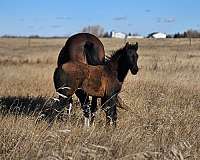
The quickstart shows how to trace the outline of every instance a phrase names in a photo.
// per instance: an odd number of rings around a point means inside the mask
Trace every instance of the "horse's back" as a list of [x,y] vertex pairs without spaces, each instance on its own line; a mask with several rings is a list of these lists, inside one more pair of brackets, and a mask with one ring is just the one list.
[[79,33],[70,37],[67,41],[65,45],[61,50],[58,57],[57,65],[59,66],[69,61],[76,61],[89,64],[94,65],[102,64],[104,62],[105,54],[104,47],[100,40],[95,36],[91,34],[87,33]]

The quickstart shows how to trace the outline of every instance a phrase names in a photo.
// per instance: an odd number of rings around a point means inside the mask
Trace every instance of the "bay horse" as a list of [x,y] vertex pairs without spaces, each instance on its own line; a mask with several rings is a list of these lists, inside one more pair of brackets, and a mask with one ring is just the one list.
[[[137,52],[138,48],[138,43],[134,44],[130,44],[127,42],[125,46],[114,53],[111,56],[103,65],[99,65],[95,66],[90,65],[79,62],[69,62],[65,63],[61,66],[59,66],[55,69],[54,76],[54,83],[56,91],[61,95],[60,100],[60,107],[62,107],[68,102],[68,98],[72,96],[76,91],[76,90],[80,88],[85,91],[87,95],[93,96],[97,97],[102,98],[102,104],[107,103],[103,108],[106,114],[106,125],[109,125],[111,123],[116,126],[117,115],[116,108],[117,96],[121,89],[125,78],[129,70],[130,70],[133,75],[136,75],[138,71],[138,66],[137,64],[138,56]],[[94,117],[95,110],[88,105],[87,104],[87,108],[82,108],[86,120],[93,121]]]
[[[100,65],[104,63],[105,61],[105,54],[104,47],[101,41],[95,36],[91,34],[87,33],[79,33],[69,37],[64,46],[61,50],[58,56],[57,63],[57,67],[59,67],[68,62],[78,62],[91,65]],[[80,101],[82,107],[83,106],[88,103],[89,103],[89,99],[85,92],[83,90],[79,89],[75,92]],[[97,105],[97,97],[92,97],[92,101],[91,104],[95,109]],[[68,105],[72,105],[72,98],[70,98],[70,104]]]

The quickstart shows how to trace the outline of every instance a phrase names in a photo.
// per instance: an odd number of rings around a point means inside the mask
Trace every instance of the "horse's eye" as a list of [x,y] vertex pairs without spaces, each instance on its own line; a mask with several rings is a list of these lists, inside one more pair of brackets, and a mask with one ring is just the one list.
[[137,60],[138,59],[138,55],[136,53],[135,55],[134,53],[133,58]]
[[132,55],[133,53],[132,49],[131,51],[130,49],[128,52],[129,55]]

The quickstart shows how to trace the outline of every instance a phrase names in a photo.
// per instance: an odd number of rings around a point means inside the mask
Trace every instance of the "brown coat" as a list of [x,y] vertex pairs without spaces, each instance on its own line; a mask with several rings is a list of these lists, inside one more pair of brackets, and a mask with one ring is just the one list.
[[[64,64],[63,64],[62,68],[64,71],[67,77],[66,86],[70,87],[71,89],[68,94],[72,94],[77,90],[75,89],[80,88],[84,90],[88,95],[93,96],[102,97],[106,95],[107,96],[111,96],[107,94],[113,93],[112,94],[120,90],[122,85],[122,83],[117,80],[116,76],[117,76],[115,72],[111,71],[108,66],[99,65],[97,66],[88,65],[83,63],[75,62],[69,62]],[[112,89],[115,88],[115,90]]]

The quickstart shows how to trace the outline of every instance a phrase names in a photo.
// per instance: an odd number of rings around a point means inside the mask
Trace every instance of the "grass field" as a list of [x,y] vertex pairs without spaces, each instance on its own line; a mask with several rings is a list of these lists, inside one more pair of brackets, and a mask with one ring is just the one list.
[[[188,39],[166,39],[162,40],[152,39],[137,39],[139,46],[139,60],[138,62],[140,70],[136,76],[129,74],[124,83],[122,91],[120,95],[124,103],[129,108],[129,112],[119,109],[118,127],[114,130],[106,130],[104,126],[105,116],[101,110],[98,110],[95,126],[88,129],[82,128],[82,113],[77,102],[74,107],[73,119],[69,122],[57,122],[49,129],[47,123],[43,121],[36,125],[37,114],[34,112],[29,115],[24,113],[16,114],[20,108],[32,107],[39,108],[47,104],[50,98],[56,96],[53,85],[52,76],[56,64],[57,56],[61,48],[65,44],[66,39],[12,39],[0,38],[0,107],[1,111],[0,118],[0,159],[90,159],[116,159],[125,160],[134,159],[138,160],[143,159],[162,159],[167,160],[200,159],[200,39],[192,39],[192,44],[190,47]],[[101,39],[105,47],[106,53],[109,55],[115,50],[123,46],[123,41],[116,39]],[[8,108],[14,106],[17,110],[9,111],[5,114],[4,108]],[[134,38],[131,42],[135,42]]]

